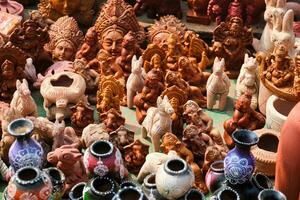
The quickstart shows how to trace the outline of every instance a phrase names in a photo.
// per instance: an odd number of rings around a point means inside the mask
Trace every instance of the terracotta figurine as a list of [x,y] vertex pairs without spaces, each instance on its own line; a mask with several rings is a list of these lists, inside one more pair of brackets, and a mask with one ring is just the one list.
[[110,141],[120,150],[123,155],[125,155],[124,152],[124,147],[130,144],[134,141],[134,132],[126,128],[122,125],[118,128],[118,129],[112,132],[110,132]]
[[84,128],[82,132],[81,141],[81,147],[85,149],[86,149],[94,143],[95,141],[100,140],[109,140],[109,135],[103,128],[103,124],[90,124]]
[[146,47],[148,48],[143,52],[142,56],[144,64],[143,63],[143,67],[146,73],[148,73],[151,69],[155,69],[161,71],[162,75],[163,73],[164,75],[167,69],[166,53],[165,52],[162,48],[155,44],[150,44]]
[[103,127],[106,132],[111,133],[113,131],[117,130],[121,125],[125,125],[125,119],[117,109],[112,108],[107,111],[108,112],[103,113],[100,115],[100,119],[103,124]]
[[92,28],[89,28],[85,36],[84,41],[81,47],[76,54],[76,59],[80,59],[84,58],[86,62],[88,62],[95,58],[99,50],[99,47],[97,37],[97,33],[94,27],[90,27]]
[[182,55],[183,51],[184,50],[182,45],[181,44],[177,34],[170,34],[168,38],[167,39],[167,47],[166,52],[167,67],[169,70],[176,71],[178,70],[177,62],[178,62],[180,56]]
[[209,1],[210,0],[188,0],[188,3],[189,9],[187,13],[187,21],[190,22],[198,23],[208,25],[210,22],[210,18],[207,14],[207,8]]
[[210,16],[211,19],[216,21],[217,24],[220,24],[225,18],[227,13],[226,10],[228,6],[229,2],[226,0],[210,0],[207,7],[207,15]]

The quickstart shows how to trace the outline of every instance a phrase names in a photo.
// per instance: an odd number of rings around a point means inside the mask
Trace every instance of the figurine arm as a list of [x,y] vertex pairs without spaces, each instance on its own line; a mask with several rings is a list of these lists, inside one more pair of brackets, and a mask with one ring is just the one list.
[[117,79],[124,77],[123,76],[123,71],[121,67],[117,64],[115,64],[117,63],[113,64],[112,68],[115,72],[114,78],[115,77]]
[[207,127],[206,126],[206,131],[209,132],[212,130],[213,126],[213,122],[212,118],[207,115],[209,114],[207,114],[203,112],[202,112],[200,116],[203,121],[205,122]]

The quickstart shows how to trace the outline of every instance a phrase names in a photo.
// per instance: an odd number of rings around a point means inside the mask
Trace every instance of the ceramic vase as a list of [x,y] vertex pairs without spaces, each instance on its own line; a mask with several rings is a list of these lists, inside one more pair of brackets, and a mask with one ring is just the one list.
[[155,173],[153,173],[146,176],[143,182],[142,189],[143,193],[145,194],[148,199],[155,198],[157,200],[162,200],[164,199],[159,193],[156,186],[155,177],[156,177]]
[[52,190],[53,189],[51,181],[49,177],[46,173],[35,167],[29,166],[21,168],[17,171],[8,184],[6,193],[7,199],[20,200],[49,200],[51,196]]
[[224,164],[223,160],[213,162],[210,166],[210,168],[205,177],[205,181],[206,185],[211,193],[215,192],[218,189],[222,186],[225,180],[224,168]]
[[53,191],[51,196],[51,200],[60,200],[62,197],[64,193],[65,185],[65,176],[63,172],[57,168],[55,167],[51,167],[43,170],[49,176],[53,187]]
[[97,199],[106,200],[111,200],[114,196],[117,190],[117,184],[111,179],[107,177],[101,177],[97,176],[99,177],[94,178],[88,182],[83,191],[83,200],[99,200]]
[[180,198],[180,200],[205,200],[205,195],[198,190],[193,188],[191,189],[185,194],[183,198]]
[[117,194],[114,196],[112,200],[148,200],[146,196],[144,195],[140,189],[136,187],[131,187],[125,187],[119,190]]
[[157,172],[155,181],[156,181],[157,188],[159,192],[164,198],[172,200],[172,199],[176,199],[182,197],[194,184],[195,179],[194,174],[192,170],[188,164],[183,159],[179,158],[174,158],[166,161],[163,165],[159,167]]
[[250,150],[251,146],[257,144],[259,139],[255,133],[249,130],[244,129],[240,129],[235,131],[232,135],[232,137],[235,143],[235,147],[230,151],[228,153],[224,160],[224,165],[225,177],[228,182],[233,185],[242,184],[250,180],[255,168],[255,160]]
[[82,183],[79,183],[73,186],[73,187],[69,193],[69,199],[72,200],[83,200],[83,191],[86,185],[86,183],[84,182],[80,182]]
[[29,120],[24,118],[20,118],[13,121],[8,125],[8,133],[16,138],[15,142],[12,145],[9,150],[9,162],[14,172],[21,168],[25,166],[32,166],[36,167],[41,168],[43,163],[43,156],[44,152],[42,147],[36,140],[31,138],[30,136],[32,132],[34,127],[33,123]]
[[267,189],[262,191],[261,191],[258,196],[258,200],[287,200],[286,196],[282,193],[278,191],[271,189]]
[[216,191],[212,197],[211,200],[240,200],[239,194],[233,189],[229,187],[225,187],[223,188],[222,188]]
[[127,169],[124,166],[122,156],[119,150],[116,147],[115,148],[111,142],[104,140],[100,140],[93,143],[84,154],[84,163],[86,170],[91,176],[96,175],[101,176],[99,177],[107,176],[105,175],[110,176],[117,180],[119,182],[125,177],[128,175]]

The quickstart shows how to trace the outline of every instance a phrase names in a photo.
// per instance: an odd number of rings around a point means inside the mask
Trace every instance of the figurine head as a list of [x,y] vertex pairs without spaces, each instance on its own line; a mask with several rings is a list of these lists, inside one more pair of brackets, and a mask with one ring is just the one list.
[[76,12],[75,11],[79,10],[80,6],[82,0],[49,0],[49,2],[52,8],[62,15],[71,15]]
[[2,64],[1,67],[1,72],[2,72],[1,74],[6,77],[9,77],[14,76],[15,70],[15,68],[14,63],[9,60],[6,59]]
[[182,145],[181,141],[177,138],[177,136],[169,132],[167,132],[167,134],[166,132],[162,138],[162,142],[161,147],[164,153],[167,153],[172,150],[179,151],[181,145]]
[[101,39],[101,44],[102,48],[106,51],[111,55],[113,56],[117,56],[121,54],[120,53],[122,49],[123,33],[123,32],[117,29],[112,29],[114,30],[109,30],[103,34],[102,41]]
[[174,113],[174,110],[167,96],[165,95],[163,99],[159,96],[157,99],[157,106],[158,110],[164,112],[170,116]]
[[225,65],[225,59],[223,58],[219,59],[217,56],[214,61],[213,68],[213,74],[214,74],[218,76],[222,75],[224,71]]
[[110,133],[110,140],[114,142],[113,143],[117,145],[118,148],[122,147],[122,148],[127,145],[128,145],[134,141],[134,132],[131,131],[127,129],[122,125],[118,128],[118,129]]
[[91,46],[95,44],[97,41],[97,34],[94,27],[90,27],[92,28],[89,28],[85,36],[85,42]]
[[246,92],[247,93],[245,93],[238,98],[235,104],[235,109],[236,109],[244,113],[247,113],[251,107],[251,100],[252,96],[251,94]]
[[109,132],[111,132],[118,129],[120,126],[125,124],[125,118],[123,118],[121,114],[116,109],[112,108],[110,110],[106,112],[101,114],[100,117],[101,121],[104,123],[106,131]]
[[122,43],[122,47],[129,48],[127,49],[133,48],[135,47],[136,41],[134,35],[135,34],[131,31],[129,31],[124,37]]

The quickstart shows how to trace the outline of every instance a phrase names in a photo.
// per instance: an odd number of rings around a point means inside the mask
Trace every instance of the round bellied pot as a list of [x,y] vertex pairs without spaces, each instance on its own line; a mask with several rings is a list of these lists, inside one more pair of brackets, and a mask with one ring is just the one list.
[[97,199],[106,200],[111,200],[114,196],[118,189],[117,184],[111,179],[107,177],[101,177],[97,176],[99,177],[94,178],[88,182],[83,191],[83,200],[99,200]]
[[193,188],[189,190],[184,196],[185,197],[180,198],[180,200],[205,200],[205,195],[198,190]]
[[90,176],[97,175],[102,177],[107,175],[112,177],[119,182],[124,178],[128,176],[128,172],[124,165],[121,153],[120,152],[111,142],[104,140],[100,140],[93,143],[84,154],[84,164],[86,169]]
[[164,164],[159,167],[155,179],[157,188],[159,192],[164,198],[169,199],[176,199],[181,197],[194,185],[195,177],[193,172],[189,165],[188,166],[187,162],[180,158],[174,158],[167,160]]
[[120,185],[120,189],[124,188],[125,187],[137,187],[137,186],[134,182],[126,180],[124,182],[123,180],[121,184]]
[[224,165],[225,177],[228,182],[233,185],[242,184],[250,180],[255,168],[255,160],[250,150],[251,146],[257,144],[259,140],[256,134],[252,131],[244,129],[240,129],[235,131],[232,135],[232,137],[235,143],[235,147],[231,150],[228,153],[224,160]]
[[53,189],[51,181],[48,175],[44,172],[37,168],[31,166],[27,166],[22,168],[17,171],[8,184],[6,193],[7,199],[20,200],[28,199],[33,200],[49,200]]
[[83,191],[86,185],[86,183],[84,182],[80,182],[82,183],[79,183],[73,186],[73,187],[69,193],[69,199],[72,200],[83,200]]
[[125,187],[119,190],[117,194],[111,199],[113,200],[148,200],[147,198],[142,192],[139,188],[135,187],[134,187],[128,186],[130,187]]
[[64,194],[65,184],[65,176],[63,172],[57,168],[55,167],[52,167],[42,170],[47,173],[50,178],[51,182],[53,186],[53,191],[51,196],[51,200],[60,200]]
[[259,194],[258,196],[258,200],[287,200],[286,196],[282,193],[278,191],[271,189],[265,189],[267,190],[262,190]]
[[240,200],[240,197],[238,193],[233,189],[229,187],[224,187],[216,191],[215,192],[211,198],[211,200]]
[[42,147],[36,140],[31,138],[30,136],[32,132],[34,127],[33,123],[29,120],[24,118],[20,118],[12,121],[8,126],[8,133],[16,138],[15,142],[12,145],[9,150],[9,162],[14,172],[15,172],[22,167],[27,166],[32,166],[36,167],[41,168],[43,163],[43,156],[44,152]]
[[148,199],[155,198],[157,200],[162,200],[164,199],[159,193],[156,186],[155,177],[156,176],[155,173],[150,173],[152,174],[147,175],[144,180],[143,182],[142,189],[143,193],[147,196]]
[[213,162],[210,166],[210,168],[205,177],[205,181],[206,185],[211,193],[212,193],[221,187],[225,180],[224,169],[224,161],[222,160],[221,160]]

